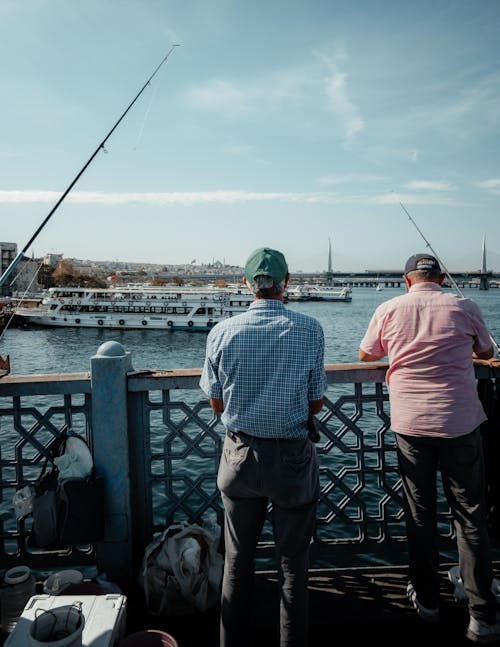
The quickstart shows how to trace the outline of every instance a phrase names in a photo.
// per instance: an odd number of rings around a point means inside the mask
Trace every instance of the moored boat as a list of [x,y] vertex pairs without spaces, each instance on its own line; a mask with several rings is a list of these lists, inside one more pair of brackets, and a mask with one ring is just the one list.
[[309,295],[310,290],[308,285],[297,285],[287,288],[285,295],[285,300],[291,302],[296,301],[300,301],[300,302],[309,300],[310,296]]
[[352,302],[351,288],[347,286],[337,289],[327,286],[313,286],[310,290],[310,296],[309,300],[314,301],[323,301],[346,302]]
[[245,291],[211,287],[203,288],[134,286],[130,287],[108,288],[52,287],[47,290],[38,301],[22,302],[15,308],[16,321],[43,326],[58,327],[81,327],[123,329],[162,329],[196,331],[207,331],[223,319],[230,317],[246,310],[252,300],[252,295]]
[[325,301],[350,302],[352,301],[351,288],[347,286],[340,288],[334,288],[330,286],[321,285],[315,286],[299,285],[288,289],[286,296],[288,301]]

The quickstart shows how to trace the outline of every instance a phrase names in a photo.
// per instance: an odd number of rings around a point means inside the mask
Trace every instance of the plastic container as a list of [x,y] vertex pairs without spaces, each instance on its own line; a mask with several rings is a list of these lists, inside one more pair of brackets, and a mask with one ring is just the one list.
[[77,570],[64,570],[52,574],[44,581],[43,592],[52,595],[59,595],[71,585],[83,583],[83,574]]
[[[116,647],[125,633],[126,619],[126,596],[110,594],[104,595],[67,595],[66,591],[61,595],[56,596],[43,594],[33,596],[25,608],[15,628],[5,642],[4,647],[65,647],[77,645],[84,647]],[[33,625],[38,617],[45,612],[52,612],[59,616],[59,609],[73,607],[81,604],[81,611],[84,621],[79,638],[81,642],[69,642],[78,639],[77,631],[63,637],[68,642],[41,642],[40,638],[30,635]],[[37,639],[39,643],[32,641]]]
[[178,647],[177,641],[170,635],[162,631],[156,630],[146,630],[134,633],[127,636],[119,643],[118,647]]
[[81,607],[81,603],[73,603],[75,604],[44,611],[39,610],[30,626],[29,633],[29,643],[30,647],[82,647],[82,634],[85,622]]
[[4,584],[0,590],[1,604],[0,602],[1,614],[2,633],[9,633],[13,631],[17,622],[30,598],[36,594],[36,581],[29,568],[21,565],[7,570],[4,577]]

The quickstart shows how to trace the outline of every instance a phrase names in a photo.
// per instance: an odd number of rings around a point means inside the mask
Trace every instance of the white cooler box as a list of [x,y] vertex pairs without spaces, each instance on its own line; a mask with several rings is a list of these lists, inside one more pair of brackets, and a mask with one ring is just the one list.
[[[44,611],[71,605],[77,602],[81,603],[85,622],[82,634],[82,647],[114,647],[125,634],[126,626],[126,596],[115,594],[105,595],[61,595],[57,596],[45,595],[38,595],[31,597],[26,606],[14,629],[7,638],[4,647],[30,647],[31,642],[29,632],[32,621]],[[51,645],[50,640],[47,645]]]

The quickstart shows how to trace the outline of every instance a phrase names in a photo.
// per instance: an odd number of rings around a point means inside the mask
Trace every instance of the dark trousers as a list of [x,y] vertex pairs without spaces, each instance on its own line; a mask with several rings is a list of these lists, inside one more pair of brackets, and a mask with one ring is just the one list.
[[315,446],[307,439],[288,440],[276,439],[262,439],[227,432],[219,469],[218,482],[225,511],[225,559],[221,606],[220,647],[243,647],[250,644],[254,566],[256,548],[265,520],[268,504],[272,502],[271,515],[276,551],[280,590],[280,647],[306,647],[308,640],[308,582],[309,548],[316,518],[316,509],[319,492],[318,465]]
[[417,593],[417,597],[421,604],[429,608],[438,608],[439,584],[438,576],[439,558],[437,516],[437,472],[440,471],[445,495],[452,512],[456,531],[460,573],[469,599],[469,611],[471,616],[489,623],[495,622],[496,601],[491,591],[492,577],[491,553],[485,514],[485,489],[482,445],[479,429],[469,434],[453,438],[421,437],[396,434],[398,461],[403,487],[409,558],[410,579]]

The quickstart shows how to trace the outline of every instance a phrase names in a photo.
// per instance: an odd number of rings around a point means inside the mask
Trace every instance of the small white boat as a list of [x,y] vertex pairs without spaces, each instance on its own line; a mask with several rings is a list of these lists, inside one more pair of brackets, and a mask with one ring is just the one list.
[[309,300],[314,301],[323,301],[346,302],[352,302],[351,288],[347,286],[337,289],[327,286],[315,286],[310,289],[309,293],[310,297]]
[[42,326],[63,327],[130,329],[152,329],[202,331],[207,331],[222,320],[245,311],[253,300],[251,293],[244,290],[230,290],[222,288],[203,288],[134,286],[105,289],[72,287],[51,287],[44,293],[39,301],[30,300],[29,304],[19,304],[15,309],[16,320]]
[[286,297],[288,301],[321,301],[344,302],[352,302],[351,288],[347,286],[340,288],[335,288],[328,286],[316,286],[300,285],[288,289],[287,292]]
[[305,301],[309,300],[309,287],[305,285],[297,285],[292,287],[288,287],[285,295],[285,299],[290,302],[295,301]]
[[376,287],[376,291],[383,291],[383,289],[384,289],[382,284],[380,283],[378,283]]

